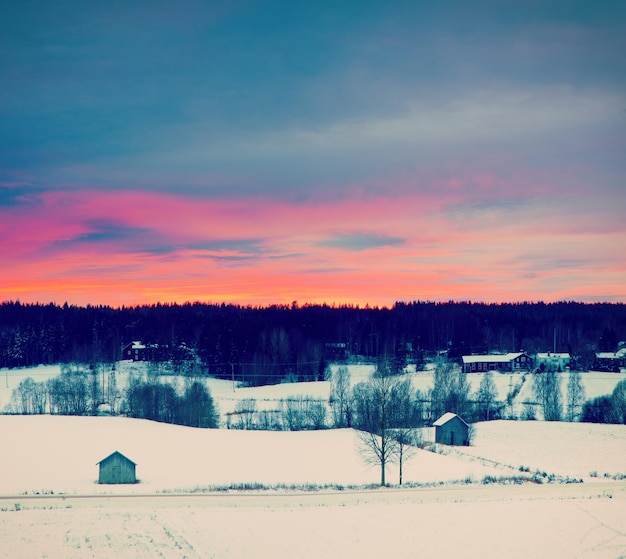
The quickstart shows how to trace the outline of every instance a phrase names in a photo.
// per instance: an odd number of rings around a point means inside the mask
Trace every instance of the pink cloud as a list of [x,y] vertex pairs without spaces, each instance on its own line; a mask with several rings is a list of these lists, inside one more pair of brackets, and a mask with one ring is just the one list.
[[[445,179],[441,193],[436,184],[414,191],[409,180],[385,193],[303,204],[273,200],[268,197],[217,199],[138,191],[58,191],[41,194],[37,204],[6,208],[0,212],[0,262],[6,272],[0,280],[0,299],[12,299],[121,305],[159,301],[209,300],[257,304],[298,301],[389,305],[398,300],[426,299],[519,300],[546,300],[603,295],[624,301],[625,266],[615,250],[623,239],[623,230],[598,226],[594,235],[570,227],[577,206],[524,200],[517,204],[501,203],[517,189],[502,179],[485,174]],[[586,216],[588,230],[602,221],[601,204],[593,215]]]

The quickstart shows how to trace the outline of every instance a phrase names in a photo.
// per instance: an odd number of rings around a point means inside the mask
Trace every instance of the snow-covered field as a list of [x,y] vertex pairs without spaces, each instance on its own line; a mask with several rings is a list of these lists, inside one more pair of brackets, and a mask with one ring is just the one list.
[[[347,488],[378,483],[379,468],[365,464],[359,452],[359,439],[354,431],[275,432],[197,429],[117,417],[0,416],[0,559],[115,557],[121,559],[150,557],[183,558],[258,558],[368,557],[601,558],[626,558],[626,425],[500,421],[476,424],[475,445],[461,448],[437,446],[438,452],[419,450],[404,466],[404,481],[429,486],[353,492]],[[269,408],[281,399],[302,395],[328,399],[329,383],[284,384],[274,387],[240,388],[230,382],[211,379],[207,381],[222,414],[233,409],[238,399],[253,398]],[[130,486],[97,485],[97,462],[115,450],[121,451],[137,463],[138,484]],[[0,407],[9,402],[11,390],[27,375],[39,381],[59,375],[60,367],[40,367],[35,369],[0,371]],[[610,393],[624,374],[584,373],[587,397]],[[538,475],[544,484],[500,485],[484,482],[500,477]],[[247,484],[279,487],[263,491],[215,491],[217,487]],[[427,389],[433,379],[430,372],[411,374],[415,388]],[[495,375],[500,394],[505,397],[511,383],[510,375]],[[352,373],[352,383],[365,379],[374,368],[362,365]],[[120,384],[133,367],[138,372],[142,366],[126,363],[120,369]],[[329,486],[329,490],[293,491],[290,486]],[[584,483],[566,484],[544,483],[551,479],[576,478]],[[397,483],[397,465],[388,467],[388,481]],[[481,375],[469,375],[475,391]]]
[[62,558],[81,559],[101,558],[132,559],[159,557],[170,559],[230,558],[281,559],[362,559],[434,557],[441,558],[521,559],[536,558],[567,559],[617,559],[626,555],[626,498],[623,487],[581,496],[560,490],[571,486],[542,486],[544,493],[529,493],[526,487],[512,486],[504,499],[496,486],[481,488],[478,495],[466,490],[412,492],[402,496],[384,493],[357,501],[350,495],[315,495],[313,499],[299,495],[274,501],[269,497],[260,500],[237,496],[217,499],[188,497],[165,500],[141,498],[92,501],[69,500],[60,504],[40,503],[40,509],[0,512],[0,559]]
[[[196,429],[141,420],[112,417],[0,416],[0,429],[4,458],[0,462],[0,494],[17,494],[25,492],[84,493],[136,492],[191,491],[202,488],[235,484],[290,485],[356,485],[377,484],[380,478],[380,470],[365,463],[360,455],[358,435],[352,430],[337,430],[294,432],[245,431],[219,429]],[[481,480],[487,475],[501,475],[500,469],[473,461],[420,450],[404,467],[404,478],[407,482],[426,483],[466,479]],[[97,462],[116,450],[120,451],[138,464],[137,474],[142,483],[128,487],[97,485]],[[397,468],[393,464],[387,471],[390,482],[397,480]]]
[[471,447],[450,447],[439,445],[439,449],[444,449],[451,456],[480,459],[481,463],[508,466],[513,471],[528,471],[574,479],[581,479],[587,483],[609,478],[626,479],[626,425],[612,425],[581,423],[530,421],[499,421],[477,423],[475,439]]
[[[280,406],[280,401],[302,396],[328,402],[330,395],[331,386],[329,381],[298,383],[287,383],[269,386],[253,387],[242,387],[236,382],[208,377],[205,381],[220,411],[222,424],[226,424],[226,416],[234,411],[238,401],[245,399],[255,399],[258,410],[275,410]],[[496,373],[492,376],[498,392],[498,401],[505,402],[508,393],[518,385],[520,389],[511,407],[505,411],[515,417],[522,417],[526,401],[534,401],[532,375]],[[0,369],[0,412],[10,403],[12,393],[22,380],[29,377],[38,382],[42,382],[59,375],[61,371],[59,364],[21,369]],[[626,378],[626,373],[586,372],[580,374],[587,400],[598,396],[611,394],[616,384]],[[148,364],[123,361],[116,365],[117,388],[122,392],[126,386],[130,375],[146,376],[148,368]],[[408,375],[414,387],[424,394],[433,386],[433,371],[408,372]],[[367,364],[357,365],[353,364],[348,366],[352,385],[368,380],[374,371],[376,366]],[[467,374],[472,393],[477,392],[484,373]],[[182,389],[185,381],[182,377],[172,376],[163,376],[163,382],[170,382]],[[561,389],[564,396],[567,392],[567,382],[569,373],[561,373]],[[330,365],[331,376],[339,365]]]
[[[626,473],[626,426],[504,421],[477,424],[476,445],[445,455],[420,450],[405,466],[405,479],[413,482],[475,480],[471,485],[448,484],[404,490],[294,492],[283,489],[248,493],[232,492],[189,495],[181,492],[231,483],[346,485],[376,483],[380,472],[361,461],[355,433],[350,430],[306,432],[269,432],[197,429],[123,418],[38,416],[0,416],[3,455],[0,461],[0,494],[12,496],[0,499],[0,558],[67,557],[166,558],[221,557],[361,557],[549,557],[614,558],[626,556],[626,482],[603,478],[603,472]],[[140,483],[130,486],[98,486],[96,462],[117,448],[136,461]],[[483,485],[484,476],[512,475],[518,464],[562,475],[585,473],[585,484]],[[389,479],[395,482],[396,468],[389,468]],[[32,499],[34,493],[45,493],[45,499]],[[598,478],[589,478],[588,471],[597,470]],[[477,457],[494,461],[486,467]],[[72,497],[87,494],[98,496],[90,499]]]

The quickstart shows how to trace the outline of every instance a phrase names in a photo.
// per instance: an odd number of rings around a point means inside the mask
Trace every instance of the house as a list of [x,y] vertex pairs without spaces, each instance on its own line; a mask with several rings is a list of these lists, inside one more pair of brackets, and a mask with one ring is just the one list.
[[449,412],[447,412],[432,424],[435,428],[435,442],[440,444],[469,446],[469,426],[459,415]]
[[548,352],[546,353],[537,353],[535,360],[535,366],[540,369],[550,371],[563,372],[570,366],[571,358],[570,353],[560,353]]
[[497,370],[503,372],[514,372],[531,370],[533,366],[533,358],[523,352],[493,355],[478,355],[462,356],[462,365],[464,373],[479,372],[483,372]]
[[123,346],[122,351],[122,359],[126,360],[141,361],[148,361],[149,359],[147,346],[143,344],[139,341],[133,341]]
[[619,372],[622,367],[626,367],[626,348],[622,348],[615,352],[597,352],[595,355],[594,369],[600,371]]
[[348,356],[347,344],[343,342],[325,342],[325,358],[329,360],[336,361],[345,361]]
[[99,466],[99,474],[98,483],[103,484],[132,484],[137,483],[136,474],[136,463],[125,456],[118,451],[117,450],[96,464]]

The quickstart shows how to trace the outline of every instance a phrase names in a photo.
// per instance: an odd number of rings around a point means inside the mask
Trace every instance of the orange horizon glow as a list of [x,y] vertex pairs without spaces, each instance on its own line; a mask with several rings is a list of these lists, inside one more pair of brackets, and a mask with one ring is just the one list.
[[0,280],[0,300],[81,305],[131,306],[160,303],[208,302],[261,306],[293,303],[389,307],[401,300],[504,302],[571,300],[625,302],[626,269],[622,260],[614,258],[623,231],[604,230],[605,224],[598,222],[595,231],[575,232],[564,222],[547,218],[539,211],[529,217],[514,209],[462,213],[446,196],[402,194],[305,205],[260,198],[207,200],[164,193],[102,192],[47,192],[36,207],[5,212],[3,223],[2,265],[6,272]]

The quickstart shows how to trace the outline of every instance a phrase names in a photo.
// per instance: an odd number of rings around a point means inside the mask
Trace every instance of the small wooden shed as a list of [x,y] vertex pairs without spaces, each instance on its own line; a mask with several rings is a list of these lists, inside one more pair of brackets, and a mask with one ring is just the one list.
[[469,426],[459,415],[449,412],[447,412],[432,424],[435,428],[435,442],[443,444],[469,446]]
[[137,483],[136,472],[136,463],[131,460],[117,450],[97,463],[99,467],[99,476],[98,483],[103,484],[132,484]]

